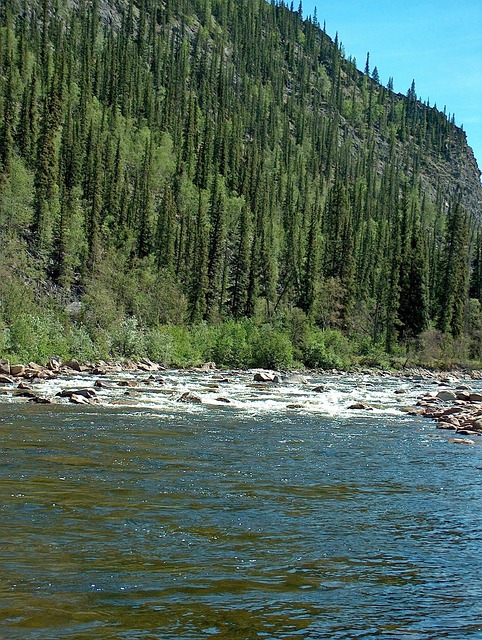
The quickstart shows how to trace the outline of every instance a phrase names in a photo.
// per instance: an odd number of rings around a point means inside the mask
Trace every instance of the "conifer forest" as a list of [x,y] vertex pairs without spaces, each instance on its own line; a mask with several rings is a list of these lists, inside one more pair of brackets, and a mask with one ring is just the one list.
[[147,357],[167,365],[189,365],[211,360],[228,367],[339,367],[416,363],[441,367],[482,361],[482,191],[479,171],[463,130],[455,125],[454,115],[418,99],[414,82],[404,95],[394,93],[392,78],[384,85],[368,56],[362,73],[335,36],[330,37],[316,16],[304,18],[301,7],[259,0],[1,0],[0,12],[0,358],[45,361],[53,355],[82,360]]

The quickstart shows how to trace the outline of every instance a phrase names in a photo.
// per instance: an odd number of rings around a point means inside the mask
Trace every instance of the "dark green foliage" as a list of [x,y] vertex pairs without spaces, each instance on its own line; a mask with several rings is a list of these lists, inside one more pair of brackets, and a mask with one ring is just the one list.
[[[395,353],[400,341],[410,342],[433,323],[456,338],[469,326],[475,336],[478,315],[471,299],[481,301],[481,234],[475,230],[473,204],[481,194],[458,190],[451,163],[464,163],[465,135],[445,114],[418,101],[413,82],[406,96],[395,95],[391,78],[386,89],[368,59],[362,75],[314,19],[302,21],[301,6],[293,12],[282,2],[206,0],[132,0],[112,6],[113,24],[103,24],[98,1],[62,5],[42,0],[29,4],[5,3],[0,28],[0,242],[9,248],[2,265],[10,279],[32,283],[38,299],[28,302],[40,318],[43,308],[79,299],[85,303],[81,320],[92,338],[97,329],[107,335],[119,324],[111,352],[126,356],[149,348],[137,335],[153,331],[159,323],[210,322],[223,326],[212,355],[234,365],[290,366],[296,356],[315,366],[343,365],[328,348],[326,331],[335,330]],[[311,342],[274,328],[278,318],[294,309],[314,327]],[[9,327],[13,317],[3,305],[0,322]],[[7,298],[7,285],[0,282],[0,295]],[[234,354],[236,340],[243,357]],[[18,264],[30,266],[20,275]]]

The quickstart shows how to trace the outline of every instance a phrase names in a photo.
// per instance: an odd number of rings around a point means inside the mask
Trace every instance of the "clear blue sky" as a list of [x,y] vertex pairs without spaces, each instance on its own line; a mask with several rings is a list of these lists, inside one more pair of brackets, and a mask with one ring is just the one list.
[[472,148],[482,171],[482,0],[304,0],[302,4],[305,16],[312,15],[316,5],[318,19],[321,25],[326,21],[326,31],[333,39],[336,31],[347,55],[356,58],[358,68],[364,70],[367,52],[370,52],[370,70],[377,66],[381,82],[386,85],[389,77],[393,75],[395,91],[405,93],[414,78],[417,96],[423,101],[429,100],[441,110],[446,106],[447,113],[455,114],[455,123],[463,127],[467,134],[468,143]]

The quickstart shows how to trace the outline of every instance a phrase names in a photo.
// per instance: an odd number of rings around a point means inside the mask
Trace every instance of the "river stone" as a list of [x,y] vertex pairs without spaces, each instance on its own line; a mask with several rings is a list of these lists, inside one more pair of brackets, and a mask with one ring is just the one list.
[[438,414],[441,416],[448,416],[450,415],[464,413],[465,409],[463,407],[455,406],[456,407],[452,407],[445,409]]
[[202,399],[197,395],[189,391],[185,391],[177,400],[177,402],[200,404],[202,403]]
[[436,398],[443,401],[452,401],[456,399],[456,394],[450,391],[442,390],[443,391],[439,391],[436,395]]
[[320,393],[324,392],[326,389],[325,385],[321,385],[314,387],[312,390],[313,392]]
[[64,366],[78,372],[81,372],[81,366],[79,362],[75,359],[70,359],[64,363]]
[[10,371],[11,375],[16,376],[23,376],[25,372],[25,366],[23,365],[11,365],[10,367]]
[[355,403],[349,406],[348,405],[348,409],[353,410],[372,410],[372,407],[369,407],[368,405],[361,403]]
[[61,362],[60,358],[54,357],[49,360],[49,361],[47,365],[48,369],[52,371],[57,372],[59,371],[61,366]]
[[474,392],[470,393],[470,402],[482,402],[482,394],[480,393],[479,393]]
[[101,380],[96,380],[94,383],[94,387],[99,388],[112,388],[112,385],[109,384]]
[[449,442],[458,444],[475,445],[475,441],[471,439],[465,438],[451,438],[449,441]]
[[49,404],[53,403],[51,398],[34,395],[34,396],[30,398],[29,402],[31,402],[39,404]]
[[34,391],[30,389],[20,388],[16,389],[13,393],[14,396],[19,397],[33,398],[37,397],[38,394]]
[[278,375],[273,372],[267,372],[263,371],[261,372],[256,372],[254,375],[254,381],[257,382],[264,382],[262,383],[271,382],[278,382],[280,379]]
[[227,398],[223,397],[218,397],[215,399],[219,402],[225,403],[227,404],[231,403],[231,400]]
[[70,395],[69,400],[71,403],[78,404],[89,404],[89,399],[81,395],[74,393]]
[[82,396],[83,397],[89,399],[97,397],[96,391],[92,388],[82,388],[80,389],[65,389],[58,393],[57,392],[57,396],[62,397],[72,397],[72,395]]
[[459,400],[466,402],[470,400],[470,394],[460,391],[459,390],[456,394],[456,399]]
[[14,383],[14,379],[4,374],[0,374],[0,383],[5,384],[12,384]]

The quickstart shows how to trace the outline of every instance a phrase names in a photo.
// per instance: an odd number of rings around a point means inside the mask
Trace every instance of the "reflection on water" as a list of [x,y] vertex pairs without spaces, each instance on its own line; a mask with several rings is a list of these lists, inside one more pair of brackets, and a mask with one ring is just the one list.
[[[152,405],[85,407],[0,404],[1,464],[0,471],[0,637],[11,640],[215,638],[219,639],[284,638],[482,638],[482,504],[480,447],[454,447],[445,433],[436,432],[431,424],[397,412],[389,387],[377,388],[379,412],[280,411],[280,396],[272,393],[278,410],[257,411],[237,407]],[[360,397],[359,386],[346,381],[334,394]],[[310,397],[301,385],[288,393]],[[237,394],[240,406],[247,399]]]

